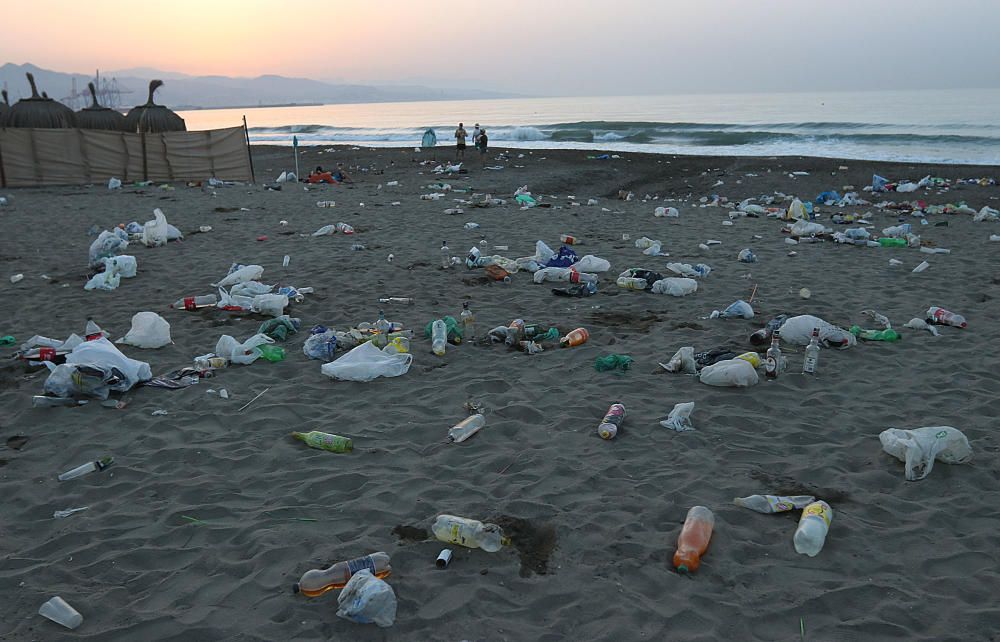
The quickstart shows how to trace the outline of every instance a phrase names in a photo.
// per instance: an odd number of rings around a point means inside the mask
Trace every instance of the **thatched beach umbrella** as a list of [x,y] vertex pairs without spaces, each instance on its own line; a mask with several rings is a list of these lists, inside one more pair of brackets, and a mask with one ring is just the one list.
[[97,100],[95,84],[91,81],[88,85],[92,98],[92,105],[76,112],[76,119],[78,127],[85,129],[120,131],[124,128],[125,116],[117,111],[107,107],[100,106]]
[[19,100],[15,105],[11,106],[7,114],[5,126],[10,127],[33,128],[75,128],[75,116],[73,111],[64,105],[52,99],[39,95],[32,73],[25,74],[32,90],[32,97]]
[[1,95],[2,93],[2,100],[0,100],[0,127],[4,126],[10,108],[7,90],[2,90]]
[[146,133],[154,133],[174,131],[186,131],[186,126],[184,120],[174,112],[163,106],[154,104],[153,95],[156,89],[163,85],[163,80],[151,80],[149,87],[149,93],[147,103],[133,108],[126,114],[124,129],[129,132]]

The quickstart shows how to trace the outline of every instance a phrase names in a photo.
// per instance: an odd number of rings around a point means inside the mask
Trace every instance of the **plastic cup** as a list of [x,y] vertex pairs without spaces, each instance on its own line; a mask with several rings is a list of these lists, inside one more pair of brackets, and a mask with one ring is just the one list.
[[72,629],[78,628],[83,621],[83,616],[79,613],[59,596],[55,596],[41,606],[38,612],[42,616],[67,628]]

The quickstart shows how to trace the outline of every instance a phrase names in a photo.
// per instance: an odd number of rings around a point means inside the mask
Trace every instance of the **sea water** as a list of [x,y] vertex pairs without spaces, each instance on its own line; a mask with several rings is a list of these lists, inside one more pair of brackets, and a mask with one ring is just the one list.
[[470,132],[476,121],[488,129],[491,147],[593,149],[609,151],[683,154],[766,156],[796,155],[914,162],[1000,164],[1000,89],[964,89],[954,90],[682,95],[573,98],[566,97],[355,104],[182,111],[190,130],[239,125],[246,114],[252,143],[289,145],[295,135],[301,145],[349,144],[368,147],[417,146],[425,129],[435,128],[440,146],[450,146],[457,123],[462,121]]

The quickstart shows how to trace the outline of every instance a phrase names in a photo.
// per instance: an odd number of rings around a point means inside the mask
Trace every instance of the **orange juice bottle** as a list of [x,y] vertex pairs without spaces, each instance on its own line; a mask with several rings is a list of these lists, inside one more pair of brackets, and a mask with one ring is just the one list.
[[708,548],[714,525],[714,515],[709,509],[703,506],[694,506],[689,511],[678,540],[677,549],[673,558],[674,567],[681,573],[690,573],[696,571],[700,564],[700,558]]
[[356,559],[338,562],[326,569],[314,569],[307,571],[293,587],[293,592],[309,597],[317,597],[331,590],[343,588],[355,573],[361,570],[368,570],[376,577],[381,579],[391,574],[390,557],[386,552],[377,552]]
[[584,328],[577,328],[568,333],[566,336],[560,339],[560,347],[573,347],[578,346],[586,342],[589,338],[589,332]]

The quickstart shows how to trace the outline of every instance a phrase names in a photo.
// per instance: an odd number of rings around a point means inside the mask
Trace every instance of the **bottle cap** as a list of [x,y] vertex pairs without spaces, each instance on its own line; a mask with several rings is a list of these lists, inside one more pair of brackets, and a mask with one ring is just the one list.
[[442,569],[447,568],[451,561],[453,556],[452,550],[447,548],[442,550],[436,560],[436,564],[437,568]]

